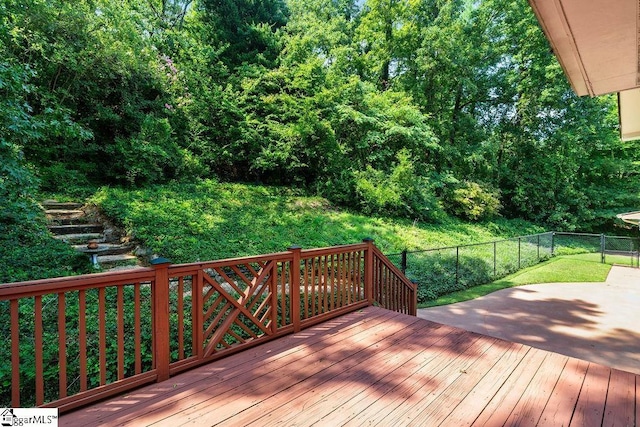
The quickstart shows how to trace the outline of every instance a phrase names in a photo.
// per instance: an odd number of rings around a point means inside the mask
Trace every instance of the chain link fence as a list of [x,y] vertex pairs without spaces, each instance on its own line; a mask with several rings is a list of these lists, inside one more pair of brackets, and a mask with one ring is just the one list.
[[638,248],[638,239],[629,237],[619,236],[608,236],[604,234],[570,233],[560,232],[554,232],[554,255],[576,256],[581,259],[598,261],[602,263],[624,265],[634,267],[639,267],[638,257],[639,253]]
[[496,241],[475,244],[455,246],[388,254],[387,257],[411,279],[418,283],[418,302],[425,302],[441,295],[492,282],[510,274],[548,259],[555,255],[575,256],[583,259],[634,266],[638,267],[638,239],[623,237],[592,234],[547,232]]

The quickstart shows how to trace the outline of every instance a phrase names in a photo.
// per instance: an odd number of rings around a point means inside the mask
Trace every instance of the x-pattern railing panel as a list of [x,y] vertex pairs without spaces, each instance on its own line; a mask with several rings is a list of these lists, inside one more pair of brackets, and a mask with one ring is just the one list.
[[204,273],[203,277],[207,288],[203,298],[202,305],[204,309],[203,318],[204,335],[203,340],[205,358],[217,352],[256,339],[262,336],[273,334],[270,325],[273,319],[271,315],[273,308],[270,303],[271,291],[270,286],[271,276],[274,271],[275,261],[253,265],[249,264],[223,266],[212,268],[214,275]]

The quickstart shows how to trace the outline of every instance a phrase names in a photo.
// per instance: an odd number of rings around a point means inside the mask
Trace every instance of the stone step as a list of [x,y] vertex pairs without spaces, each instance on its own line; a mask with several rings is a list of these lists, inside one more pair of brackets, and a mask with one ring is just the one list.
[[128,262],[135,261],[137,263],[138,259],[135,255],[129,254],[119,254],[115,255],[98,255],[98,262],[104,269],[104,265],[108,264],[112,264]]
[[70,224],[68,225],[52,225],[48,227],[51,232],[56,235],[78,234],[85,233],[101,233],[103,230],[103,226],[100,224]]
[[42,206],[47,210],[76,210],[82,207],[83,205],[82,203],[72,202],[59,202],[52,200],[46,200],[42,202]]
[[56,219],[75,219],[83,217],[86,214],[82,210],[72,209],[48,209],[44,211],[47,217],[47,218],[51,220]]
[[89,219],[83,216],[75,218],[49,218],[48,220],[49,224],[54,226],[63,225],[71,225],[90,224]]
[[98,240],[103,237],[101,233],[79,233],[77,234],[72,234],[54,235],[53,237],[59,240],[61,240],[69,244],[80,244],[84,243],[86,245],[88,241],[93,240]]
[[105,268],[101,269],[105,272],[109,272],[126,271],[131,270],[142,269],[146,267],[139,265],[120,265],[118,266]]
[[[100,255],[113,255],[124,254],[129,252],[134,248],[130,245],[109,243],[100,243],[99,247],[104,250],[100,252]],[[73,245],[74,249],[81,251],[87,249],[87,243],[81,244]]]

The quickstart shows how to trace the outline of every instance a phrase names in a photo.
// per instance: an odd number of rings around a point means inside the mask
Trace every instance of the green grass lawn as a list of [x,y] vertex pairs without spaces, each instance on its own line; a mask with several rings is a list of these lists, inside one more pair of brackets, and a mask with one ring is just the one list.
[[441,296],[434,300],[419,305],[419,308],[423,308],[450,304],[477,298],[498,290],[527,284],[548,283],[593,282],[604,282],[611,268],[611,264],[601,264],[599,256],[596,261],[591,254],[581,254],[579,255],[571,255],[559,256],[535,266],[527,268],[492,283],[475,287]]

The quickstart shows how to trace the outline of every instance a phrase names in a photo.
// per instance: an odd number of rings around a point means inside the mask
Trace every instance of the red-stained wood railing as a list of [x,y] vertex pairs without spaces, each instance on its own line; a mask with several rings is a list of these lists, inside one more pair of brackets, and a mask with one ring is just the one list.
[[373,299],[381,306],[390,310],[406,314],[417,315],[417,295],[416,284],[408,280],[397,267],[390,262],[388,258],[381,253],[377,247],[373,246],[373,272],[372,285]]
[[[150,268],[129,272],[98,274],[0,285],[0,336],[11,341],[11,346],[0,349],[0,353],[11,373],[11,400],[6,402],[7,390],[1,386],[2,406],[55,406],[68,409],[157,380],[157,375],[151,361],[142,362],[151,349],[145,346],[154,334],[150,316],[152,311],[151,290],[155,285],[156,271]],[[7,384],[7,378],[1,378],[0,384]],[[133,299],[125,302],[125,294]],[[0,370],[0,378],[6,371]]]
[[368,239],[359,244],[306,250],[294,246],[282,253],[190,264],[172,265],[165,259],[156,260],[153,267],[125,272],[107,273],[0,285],[0,336],[12,343],[0,348],[0,357],[6,357],[10,369],[0,369],[0,384],[12,384],[0,390],[0,406],[37,406],[56,407],[64,411],[155,381],[162,381],[179,372],[375,303],[391,310],[416,315],[416,287]]

